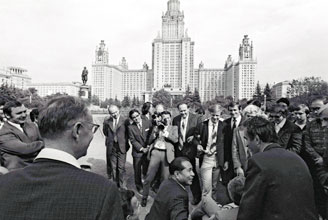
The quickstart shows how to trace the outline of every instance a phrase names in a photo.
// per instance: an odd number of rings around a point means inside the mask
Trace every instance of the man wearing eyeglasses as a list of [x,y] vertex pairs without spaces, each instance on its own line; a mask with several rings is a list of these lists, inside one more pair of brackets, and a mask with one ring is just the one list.
[[39,120],[39,129],[45,143],[45,147],[38,155],[33,164],[22,169],[7,174],[0,179],[0,196],[7,199],[0,201],[0,219],[45,219],[49,220],[62,219],[80,219],[123,220],[123,214],[118,190],[114,183],[101,176],[81,169],[77,159],[86,155],[89,145],[99,125],[93,123],[93,120],[89,110],[83,101],[71,96],[62,96],[49,101],[40,113]]
[[107,171],[108,177],[113,179],[117,184],[118,188],[126,189],[126,181],[124,177],[125,173],[126,154],[129,148],[128,137],[128,129],[129,121],[121,116],[119,108],[115,105],[110,105],[108,109],[110,117],[104,121],[103,126],[103,132],[106,137],[106,151]]
[[148,170],[149,162],[147,158],[147,154],[149,149],[148,143],[151,132],[152,125],[150,121],[146,119],[142,119],[140,113],[137,109],[133,109],[129,112],[129,116],[133,123],[128,127],[129,139],[133,148],[132,152],[133,160],[134,173],[136,189],[137,189],[138,193],[142,195],[143,191],[142,174],[146,175]]

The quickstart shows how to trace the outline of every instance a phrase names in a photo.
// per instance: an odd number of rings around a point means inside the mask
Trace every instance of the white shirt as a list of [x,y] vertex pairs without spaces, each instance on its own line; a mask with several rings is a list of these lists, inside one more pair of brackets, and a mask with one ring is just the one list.
[[[209,120],[208,127],[208,139],[206,148],[209,149],[213,142],[212,138],[213,128],[213,124],[212,120]],[[218,130],[217,129],[218,123],[216,123],[214,129]]]
[[275,124],[275,130],[277,134],[278,134],[281,129],[285,124],[286,122],[286,118],[284,118],[279,124]]
[[35,159],[35,160],[40,158],[47,159],[55,160],[67,163],[72,165],[80,169],[81,169],[81,167],[76,158],[70,154],[66,152],[57,149],[49,148],[45,148],[43,149],[42,149]]
[[8,120],[7,122],[11,125],[15,127],[21,131],[23,133],[24,133],[23,128],[18,124],[12,122]]
[[[241,121],[242,117],[240,116],[236,118],[236,129],[238,127]],[[231,129],[233,126],[234,122],[234,118],[231,118]]]
[[[189,117],[189,113],[188,113],[186,118],[184,119],[185,118],[181,117],[181,123],[180,125],[181,129],[181,133],[183,137],[183,140],[185,143],[186,139],[186,130]],[[184,123],[184,130],[182,127],[183,121]]]

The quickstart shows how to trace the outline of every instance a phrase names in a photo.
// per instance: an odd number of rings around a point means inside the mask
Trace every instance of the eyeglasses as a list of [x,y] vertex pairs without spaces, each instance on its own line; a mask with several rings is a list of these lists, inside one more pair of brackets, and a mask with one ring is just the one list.
[[85,121],[81,122],[80,122],[83,126],[83,123],[86,123],[92,125],[92,128],[91,129],[93,133],[97,133],[96,132],[100,126],[100,125]]

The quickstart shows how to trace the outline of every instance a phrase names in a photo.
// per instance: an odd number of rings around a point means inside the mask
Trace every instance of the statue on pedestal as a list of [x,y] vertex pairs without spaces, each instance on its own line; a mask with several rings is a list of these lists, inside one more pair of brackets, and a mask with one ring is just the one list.
[[88,71],[85,66],[82,72],[82,79],[83,85],[86,85],[88,78]]

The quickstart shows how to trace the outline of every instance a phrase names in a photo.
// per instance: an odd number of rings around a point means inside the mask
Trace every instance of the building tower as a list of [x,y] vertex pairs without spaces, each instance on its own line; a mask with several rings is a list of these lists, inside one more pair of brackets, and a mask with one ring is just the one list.
[[172,91],[179,91],[184,92],[190,83],[190,75],[193,74],[194,50],[194,44],[188,36],[187,30],[184,30],[184,15],[183,11],[180,11],[180,4],[179,0],[169,0],[167,4],[167,11],[162,17],[162,37],[160,32],[152,44],[152,55],[153,83],[155,90],[170,87]]
[[239,100],[244,98],[249,99],[253,98],[253,96],[255,92],[255,71],[257,62],[255,58],[253,56],[253,44],[249,39],[248,35],[244,35],[244,37],[242,41],[242,44],[240,44],[239,51],[239,60],[237,64],[236,65],[234,77],[234,98]]

